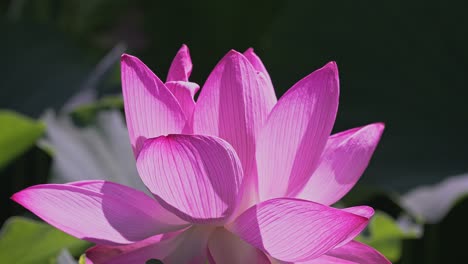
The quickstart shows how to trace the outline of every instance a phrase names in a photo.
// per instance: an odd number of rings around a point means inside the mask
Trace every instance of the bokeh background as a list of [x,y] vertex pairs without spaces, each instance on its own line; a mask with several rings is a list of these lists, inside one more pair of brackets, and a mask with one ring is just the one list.
[[[378,121],[386,122],[386,130],[372,161],[356,189],[348,198],[352,202],[368,202],[396,219],[403,210],[396,197],[423,185],[436,184],[450,177],[468,172],[468,111],[466,105],[468,94],[468,25],[467,6],[464,1],[323,1],[222,1],[208,0],[204,1],[44,0],[5,0],[0,2],[1,23],[0,28],[0,108],[11,110],[33,119],[40,118],[48,108],[67,109],[81,102],[91,103],[88,98],[106,98],[120,93],[118,54],[124,51],[139,57],[164,80],[173,57],[183,42],[189,46],[194,66],[192,81],[202,84],[218,60],[230,49],[244,50],[252,46],[268,68],[278,97],[298,80],[332,59],[339,64],[341,89],[340,106],[334,132]],[[464,248],[456,240],[466,235],[467,203],[460,197],[442,224],[423,223],[425,232],[421,239],[403,240],[404,250],[400,263],[456,263]],[[31,184],[46,182],[52,157],[34,144],[25,148],[0,169],[2,180],[2,221],[13,215],[25,212],[7,199],[13,192]],[[1,152],[16,145],[10,142]],[[0,130],[6,130],[6,123],[0,123]]]

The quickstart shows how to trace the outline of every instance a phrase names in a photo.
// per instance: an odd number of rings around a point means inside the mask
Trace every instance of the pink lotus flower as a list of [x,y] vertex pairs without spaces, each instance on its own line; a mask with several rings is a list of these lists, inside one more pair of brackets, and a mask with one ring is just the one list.
[[368,163],[384,128],[383,124],[378,123],[350,130],[330,136],[338,105],[339,84],[336,64],[331,62],[298,82],[277,102],[271,80],[261,61],[251,49],[242,54],[232,50],[220,61],[208,78],[196,103],[193,98],[199,87],[188,80],[192,67],[187,47],[183,46],[173,61],[165,84],[138,59],[128,55],[122,55],[122,80],[126,119],[140,177],[154,197],[122,185],[104,181],[85,181],[66,184],[49,184],[34,186],[15,194],[12,198],[52,225],[74,236],[98,244],[86,252],[88,263],[144,263],[149,259],[160,259],[166,263],[220,263],[389,263],[382,255],[370,247],[353,240],[365,227],[374,212],[372,208],[365,206],[337,209],[329,206],[345,195],[358,180]]

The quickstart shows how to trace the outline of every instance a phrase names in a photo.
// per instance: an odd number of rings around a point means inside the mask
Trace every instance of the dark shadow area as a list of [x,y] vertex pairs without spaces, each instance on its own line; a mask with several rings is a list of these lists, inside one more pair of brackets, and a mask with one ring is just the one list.
[[13,215],[17,215],[29,212],[20,205],[11,200],[10,197],[15,193],[23,189],[33,185],[44,183],[46,182],[50,171],[51,157],[41,149],[37,147],[34,147],[23,154],[8,165],[0,170],[0,178],[2,179],[2,183],[0,186],[0,199],[2,202],[2,209],[0,212],[0,225],[9,217]]

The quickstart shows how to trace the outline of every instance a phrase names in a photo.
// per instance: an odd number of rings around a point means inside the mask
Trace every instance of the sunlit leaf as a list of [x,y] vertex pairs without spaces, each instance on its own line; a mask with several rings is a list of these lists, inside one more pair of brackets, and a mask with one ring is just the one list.
[[382,212],[377,212],[372,219],[368,227],[368,234],[361,235],[356,239],[359,241],[367,244],[373,247],[383,254],[391,261],[396,261],[400,259],[402,252],[402,239],[417,238],[419,233],[415,230],[404,230],[398,225],[394,219]]
[[0,111],[0,163],[0,168],[4,167],[9,162],[33,146],[38,138],[43,134],[45,127],[43,123],[34,120],[11,111]]
[[41,263],[54,263],[62,249],[67,248],[72,255],[78,255],[83,252],[86,248],[90,246],[88,242],[77,239],[62,232],[44,223],[21,217],[12,217],[3,226],[0,236],[0,263],[30,264]]
[[86,255],[84,254],[82,254],[79,259],[78,264],[86,264]]

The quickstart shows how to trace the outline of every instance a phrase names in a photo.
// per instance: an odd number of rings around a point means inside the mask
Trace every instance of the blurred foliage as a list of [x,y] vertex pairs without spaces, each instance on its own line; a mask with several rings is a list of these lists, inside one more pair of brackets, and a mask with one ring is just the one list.
[[378,187],[358,184],[358,185],[351,189],[350,192],[343,197],[340,202],[347,206],[354,206],[366,204],[376,209],[380,209],[384,211],[389,215],[394,218],[396,218],[401,215],[404,210],[400,204],[399,199],[399,194],[394,192],[390,192]]
[[0,176],[2,183],[0,186],[0,198],[3,202],[8,201],[7,205],[3,204],[0,213],[0,221],[2,222],[10,216],[16,214],[22,210],[19,206],[9,201],[9,197],[15,192],[32,185],[45,182],[49,172],[50,160],[49,155],[39,148],[35,147],[37,141],[42,135],[45,130],[45,126],[43,123],[10,111],[0,111]]
[[82,105],[78,107],[71,113],[72,117],[77,123],[84,124],[88,124],[92,122],[96,116],[96,114],[100,111],[112,109],[116,109],[123,110],[123,100],[121,96],[108,96],[103,98],[96,102]]
[[84,254],[82,254],[79,258],[78,264],[86,264],[86,255]]
[[67,248],[73,255],[78,256],[90,245],[88,242],[77,239],[58,230],[44,223],[20,217],[14,217],[9,219],[4,225],[0,237],[0,260],[4,263],[29,264],[44,263],[55,263],[55,259],[63,248]]
[[[447,263],[460,263],[460,259],[464,259],[464,243],[460,243],[458,238],[468,236],[468,230],[464,227],[468,219],[468,190],[459,194],[458,199],[445,205],[449,208],[429,207],[425,206],[425,210],[450,210],[441,221],[434,223],[427,223],[422,219],[418,219],[414,212],[404,209],[400,203],[400,196],[395,193],[390,193],[370,187],[359,187],[354,189],[340,201],[340,205],[352,206],[365,204],[371,206],[378,211],[369,225],[367,230],[360,236],[359,240],[376,248],[396,264],[407,264],[422,263],[426,264]],[[438,186],[446,184],[442,182],[433,186],[439,197],[450,197],[451,193],[442,194]],[[451,189],[445,189],[449,193]],[[427,212],[428,215],[434,212]]]
[[1,126],[0,135],[0,171],[9,162],[30,148],[35,143],[45,130],[45,126],[42,123],[16,113],[9,111],[0,111],[0,122]]
[[377,212],[373,217],[368,226],[368,235],[360,235],[356,240],[367,244],[373,247],[379,251],[391,261],[394,262],[399,260],[402,254],[403,243],[402,239],[410,239],[418,237],[418,232],[410,230],[406,231],[401,228],[391,217],[381,212]]
[[442,221],[436,224],[428,224],[424,225],[424,235],[419,239],[408,241],[404,241],[404,247],[402,259],[399,263],[403,264],[422,263],[427,264],[450,263],[462,263],[466,256],[466,245],[459,239],[468,236],[468,230],[465,226],[467,221],[466,213],[468,210],[468,193],[457,201],[449,213]]

